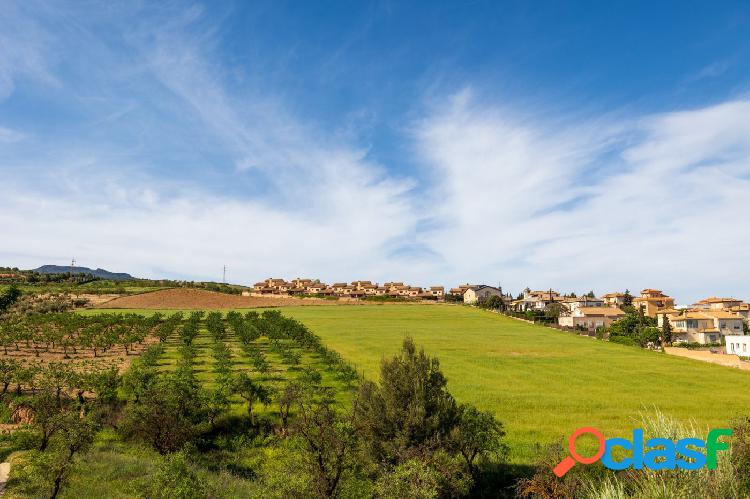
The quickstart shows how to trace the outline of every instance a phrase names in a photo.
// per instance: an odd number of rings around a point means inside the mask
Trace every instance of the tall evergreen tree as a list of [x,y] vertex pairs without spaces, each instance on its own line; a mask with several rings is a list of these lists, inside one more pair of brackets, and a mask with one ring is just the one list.
[[662,340],[665,345],[671,345],[672,339],[672,327],[668,317],[665,313],[663,317],[662,332]]

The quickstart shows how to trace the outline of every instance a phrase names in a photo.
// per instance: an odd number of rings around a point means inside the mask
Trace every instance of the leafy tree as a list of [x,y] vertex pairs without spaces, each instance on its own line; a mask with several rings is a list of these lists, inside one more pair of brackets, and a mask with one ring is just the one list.
[[205,407],[195,384],[176,375],[160,375],[140,393],[139,402],[130,402],[126,409],[122,430],[126,435],[146,441],[162,454],[177,451],[204,431]]
[[224,413],[230,406],[230,398],[227,387],[224,385],[219,385],[218,387],[208,392],[208,393],[205,397],[205,404],[207,417],[210,423],[212,428],[215,428],[216,419]]
[[496,295],[493,295],[488,298],[481,300],[479,304],[482,308],[485,308],[493,310],[505,310],[505,303],[501,297]]
[[567,312],[567,308],[560,302],[553,302],[548,304],[545,308],[544,314],[546,318],[552,319],[556,319],[562,315],[563,313]]
[[493,454],[502,455],[508,450],[502,442],[505,432],[501,423],[490,412],[480,411],[472,405],[463,404],[459,407],[460,415],[458,423],[450,433],[450,446],[460,454],[464,460],[468,470],[475,478],[478,474],[477,459]]
[[623,337],[628,338],[639,345],[644,346],[650,341],[655,342],[659,342],[659,331],[656,327],[656,320],[650,317],[644,315],[642,310],[634,311],[631,309],[624,317],[612,323],[608,329],[611,341],[616,337]]
[[279,411],[279,417],[281,421],[282,428],[286,429],[288,426],[288,421],[292,406],[298,402],[303,393],[303,389],[301,383],[294,381],[290,381],[278,395],[277,400]]
[[642,327],[640,334],[639,343],[641,346],[645,346],[650,343],[659,344],[660,332],[658,328],[653,326]]
[[208,496],[206,487],[189,464],[185,452],[178,452],[163,457],[150,484],[148,496],[155,499],[201,499]]
[[22,293],[20,289],[14,283],[0,295],[0,312],[4,311],[12,305],[21,297]]
[[0,361],[0,384],[2,384],[2,395],[6,394],[11,383],[13,383],[19,368],[19,362],[14,359],[2,358]]
[[68,478],[76,455],[86,452],[93,442],[95,433],[98,428],[90,419],[82,418],[77,413],[70,413],[64,416],[64,422],[60,429],[58,438],[60,443],[56,442],[53,458],[48,461],[48,478],[52,483],[51,499],[55,499]]
[[33,412],[33,421],[32,426],[40,435],[40,440],[39,451],[45,451],[49,445],[51,438],[63,427],[66,422],[57,399],[53,393],[45,390],[38,393],[30,399],[30,405]]
[[271,403],[271,394],[270,390],[259,383],[255,382],[247,373],[241,372],[236,378],[233,384],[233,392],[241,396],[247,403],[247,411],[252,424],[255,424],[255,419],[253,411],[253,407],[254,403],[259,402],[266,404]]
[[440,475],[438,471],[421,460],[412,458],[397,466],[389,473],[383,474],[377,482],[377,497],[384,499],[399,499],[403,498],[424,499],[437,499],[440,495]]
[[331,399],[315,400],[309,398],[298,400],[298,414],[294,427],[294,432],[305,444],[304,464],[312,478],[312,487],[318,497],[336,497],[343,475],[356,469],[358,465],[355,454],[357,439],[357,433],[350,419],[342,417],[334,410]]
[[125,394],[132,397],[135,403],[140,403],[140,398],[149,393],[157,379],[157,372],[153,368],[145,366],[138,362],[134,362],[122,378],[122,384]]
[[437,447],[458,421],[459,412],[455,401],[446,388],[447,381],[440,369],[438,360],[427,356],[422,350],[418,352],[410,337],[404,340],[401,354],[381,363],[380,386],[367,380],[361,385],[354,409],[356,420],[369,454],[377,462],[400,463],[416,452]]

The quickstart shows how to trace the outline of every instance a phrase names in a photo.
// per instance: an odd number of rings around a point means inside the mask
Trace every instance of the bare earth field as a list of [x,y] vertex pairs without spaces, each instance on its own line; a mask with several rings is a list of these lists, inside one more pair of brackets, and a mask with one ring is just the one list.
[[150,309],[161,310],[178,309],[182,310],[199,309],[205,310],[216,309],[230,309],[310,305],[329,305],[334,304],[338,302],[312,298],[247,297],[196,289],[175,288],[156,291],[117,298],[98,305],[97,308],[118,309]]

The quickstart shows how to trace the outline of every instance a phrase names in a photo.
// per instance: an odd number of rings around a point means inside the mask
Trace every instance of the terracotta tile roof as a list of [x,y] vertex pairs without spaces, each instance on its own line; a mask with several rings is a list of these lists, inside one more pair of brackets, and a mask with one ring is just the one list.
[[711,297],[705,299],[698,302],[697,303],[707,304],[714,303],[737,302],[743,301],[735,298],[727,298]]
[[722,319],[729,319],[744,320],[740,315],[730,312],[719,310],[687,310],[682,313],[672,315],[672,320],[689,319],[705,320]]

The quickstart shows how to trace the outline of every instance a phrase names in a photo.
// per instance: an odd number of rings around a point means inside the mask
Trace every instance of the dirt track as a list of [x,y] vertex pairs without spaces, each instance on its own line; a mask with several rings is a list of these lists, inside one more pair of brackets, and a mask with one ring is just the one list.
[[334,304],[338,302],[318,299],[248,297],[195,289],[176,288],[117,298],[100,305],[96,308],[147,309],[221,309],[271,307],[301,305],[329,305]]
[[750,370],[750,363],[741,361],[738,356],[734,355],[718,354],[714,354],[709,351],[693,350],[689,350],[685,348],[672,347],[668,347],[664,349],[667,354],[694,359],[721,365],[738,368],[745,370]]

